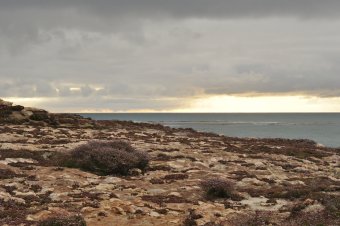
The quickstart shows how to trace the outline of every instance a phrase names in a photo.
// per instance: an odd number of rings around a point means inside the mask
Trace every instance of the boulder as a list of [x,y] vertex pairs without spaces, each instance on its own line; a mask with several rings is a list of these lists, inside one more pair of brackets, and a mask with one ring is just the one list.
[[11,106],[14,104],[11,102],[5,101],[1,99],[0,100],[0,106],[3,106],[1,105],[6,106]]

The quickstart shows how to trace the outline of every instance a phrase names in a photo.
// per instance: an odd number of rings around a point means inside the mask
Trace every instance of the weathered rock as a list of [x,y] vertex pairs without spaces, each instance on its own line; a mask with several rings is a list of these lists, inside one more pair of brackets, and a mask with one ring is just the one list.
[[[339,200],[340,175],[338,167],[340,158],[338,150],[319,146],[311,141],[278,139],[250,139],[233,138],[198,132],[188,129],[174,129],[152,124],[114,121],[96,121],[69,114],[53,114],[43,110],[13,106],[13,104],[0,101],[0,211],[6,211],[6,217],[0,217],[0,225],[10,225],[31,224],[57,214],[71,215],[82,214],[89,226],[114,225],[155,225],[164,226],[171,225],[178,226],[183,225],[185,218],[194,225],[226,225],[232,217],[243,219],[250,216],[256,211],[270,211],[272,225],[281,225],[296,214],[320,212],[336,208]],[[121,139],[130,142],[132,146],[148,152],[151,160],[149,168],[144,172],[137,170],[131,170],[129,175],[121,177],[115,175],[101,176],[73,168],[61,167],[50,159],[57,153],[65,153],[77,146],[93,139],[100,140]],[[201,186],[201,181],[207,178],[224,178],[233,182],[235,191],[231,197],[208,199]],[[23,119],[28,120],[21,123],[16,122]],[[15,121],[10,118],[14,114]]]

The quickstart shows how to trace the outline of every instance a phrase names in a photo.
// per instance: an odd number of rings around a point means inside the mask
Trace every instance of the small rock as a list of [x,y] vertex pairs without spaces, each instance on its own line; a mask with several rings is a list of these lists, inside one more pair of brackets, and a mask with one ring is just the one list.
[[312,205],[315,201],[311,199],[307,198],[309,199],[304,200],[303,204],[306,205]]
[[181,221],[178,219],[173,220],[169,221],[169,222],[175,224],[177,224]]
[[122,181],[123,180],[117,177],[108,177],[104,180],[103,181],[104,183],[113,184],[115,184]]
[[156,195],[161,194],[166,192],[166,190],[162,189],[149,189],[147,192],[151,195]]
[[97,216],[104,217],[108,216],[108,213],[103,211],[101,211],[97,214],[99,215]]
[[48,196],[50,197],[52,201],[58,201],[65,200],[65,198],[68,194],[68,192],[63,192],[65,193],[52,193]]
[[151,211],[149,215],[152,217],[159,217],[162,216],[158,213],[154,211]]
[[141,170],[137,168],[132,168],[134,169],[130,169],[128,173],[129,175],[134,176],[138,176],[142,174],[142,171]]
[[168,195],[178,196],[176,197],[182,197],[182,195],[180,193],[176,192],[172,192]]
[[304,173],[310,171],[304,167],[296,167],[296,169],[295,167],[293,171],[296,172]]
[[86,206],[88,207],[84,207],[81,209],[81,213],[90,213],[95,211],[97,209],[92,207]]
[[112,207],[112,209],[114,213],[122,215],[126,215],[125,211],[120,207]]
[[242,179],[241,183],[242,183],[250,185],[255,185],[259,186],[264,185],[267,183],[262,181],[261,181],[255,178],[246,178]]
[[301,211],[305,212],[318,212],[324,210],[325,208],[324,206],[318,203],[316,204],[310,205],[306,207],[306,208]]

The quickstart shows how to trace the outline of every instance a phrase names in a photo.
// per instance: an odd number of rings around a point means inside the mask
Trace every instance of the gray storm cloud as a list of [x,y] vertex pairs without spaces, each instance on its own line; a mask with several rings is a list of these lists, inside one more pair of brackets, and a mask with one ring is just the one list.
[[[228,94],[235,95],[291,94],[303,94],[324,97],[340,97],[340,66],[338,62],[340,55],[340,8],[340,1],[330,0],[319,1],[315,0],[212,0],[208,1],[202,0],[123,0],[118,1],[100,0],[95,1],[83,0],[12,0],[0,2],[0,97],[42,97],[59,98],[63,103],[53,103],[61,108],[79,103],[83,108],[90,102],[96,102],[95,108],[110,108],[116,110],[141,109],[169,109],[185,104],[184,100],[195,96]],[[182,97],[184,102],[177,102]]]
[[2,1],[0,4],[2,9],[6,10],[39,9],[52,11],[56,10],[73,9],[77,9],[82,12],[87,11],[103,16],[110,15],[117,15],[127,14],[130,16],[142,16],[146,17],[161,16],[200,17],[250,17],[281,16],[283,15],[303,17],[322,17],[339,16],[340,2],[336,0],[325,0],[321,1],[317,0],[235,0],[212,0],[208,1],[204,0],[122,0],[60,0],[56,1],[52,0],[13,0],[9,1]]

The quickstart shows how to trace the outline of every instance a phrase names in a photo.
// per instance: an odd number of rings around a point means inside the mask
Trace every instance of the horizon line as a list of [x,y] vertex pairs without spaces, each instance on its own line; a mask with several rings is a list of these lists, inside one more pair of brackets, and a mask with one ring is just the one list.
[[65,112],[63,113],[78,114],[340,114],[340,112],[336,111],[337,112],[170,112],[165,112],[161,111],[163,112]]

